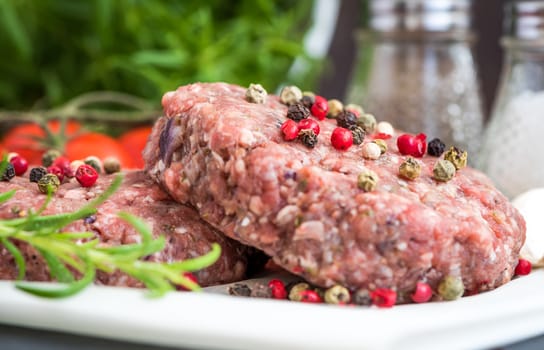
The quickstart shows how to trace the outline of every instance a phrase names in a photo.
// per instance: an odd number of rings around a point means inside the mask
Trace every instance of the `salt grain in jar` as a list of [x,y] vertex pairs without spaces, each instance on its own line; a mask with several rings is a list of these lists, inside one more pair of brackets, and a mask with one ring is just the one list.
[[501,84],[490,122],[486,130],[481,152],[476,166],[489,175],[499,189],[512,198],[535,187],[544,187],[544,148],[541,143],[544,133],[544,1],[518,1],[510,3],[505,9],[506,31],[502,44],[506,52],[506,60],[502,74]]

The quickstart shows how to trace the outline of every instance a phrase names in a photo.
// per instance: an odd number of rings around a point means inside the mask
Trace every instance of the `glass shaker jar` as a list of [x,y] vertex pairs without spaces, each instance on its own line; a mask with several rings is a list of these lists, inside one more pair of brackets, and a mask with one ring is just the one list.
[[471,31],[471,0],[369,0],[370,30],[362,33],[359,43],[359,57],[356,63],[356,70],[348,91],[348,101],[362,104],[365,110],[375,115],[377,119],[390,121],[397,129],[413,133],[425,132],[429,139],[438,137],[447,145],[453,145],[469,151],[469,161],[479,150],[483,122],[479,86],[470,44],[473,38]]
[[511,198],[532,188],[544,186],[544,149],[542,141],[544,137],[544,1],[518,1],[507,4],[505,10],[506,32],[502,42],[506,55],[506,61],[503,69],[497,98],[489,125],[486,131],[480,157],[477,166],[489,175],[499,188]]

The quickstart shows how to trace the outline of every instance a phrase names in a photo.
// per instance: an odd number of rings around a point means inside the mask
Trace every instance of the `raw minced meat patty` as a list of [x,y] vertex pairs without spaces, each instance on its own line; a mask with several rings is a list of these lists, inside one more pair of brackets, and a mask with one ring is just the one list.
[[[145,172],[126,172],[122,185],[108,200],[98,207],[94,220],[79,220],[67,226],[63,231],[82,232],[94,232],[103,245],[112,246],[139,242],[141,236],[131,225],[116,216],[121,210],[138,216],[151,225],[154,236],[165,235],[166,241],[165,249],[150,256],[148,261],[178,261],[203,255],[209,251],[213,242],[220,244],[222,251],[221,256],[217,262],[211,266],[195,273],[200,284],[204,286],[236,281],[244,278],[251,249],[225,237],[201,219],[193,209],[175,202],[150,179]],[[0,182],[0,193],[13,189],[17,190],[15,197],[0,205],[0,218],[6,219],[23,216],[30,210],[39,208],[47,197],[39,192],[36,184],[29,182],[28,178],[16,177],[9,182]],[[93,187],[83,188],[74,180],[61,186],[43,214],[67,213],[76,210],[95,197],[111,184],[114,176],[101,176]],[[46,264],[37,252],[30,246],[19,244],[27,262],[26,280],[47,281],[50,277]],[[16,279],[18,271],[12,255],[0,244],[0,279]],[[99,273],[97,280],[99,284],[140,287],[141,283],[119,272],[113,274]]]
[[[418,160],[422,166],[421,176],[412,182],[398,177],[399,166],[406,157],[398,153],[395,134],[388,142],[389,150],[376,161],[362,158],[361,146],[353,146],[347,151],[338,151],[331,146],[330,136],[336,125],[334,120],[321,121],[317,147],[311,150],[298,141],[287,142],[282,139],[279,125],[286,120],[287,108],[274,96],[269,96],[265,105],[246,102],[244,88],[223,83],[197,83],[166,93],[162,99],[165,115],[156,123],[144,153],[147,170],[177,201],[195,206],[202,218],[230,237],[262,250],[272,257],[277,264],[317,285],[328,286],[338,283],[353,289],[393,288],[402,294],[412,292],[417,281],[427,281],[434,289],[445,276],[461,277],[469,294],[496,288],[511,279],[525,235],[525,223],[521,216],[483,174],[470,168],[461,169],[450,182],[440,183],[432,179],[432,170],[437,158],[427,156]],[[375,190],[367,193],[357,187],[357,177],[363,170],[373,170],[380,178]]]

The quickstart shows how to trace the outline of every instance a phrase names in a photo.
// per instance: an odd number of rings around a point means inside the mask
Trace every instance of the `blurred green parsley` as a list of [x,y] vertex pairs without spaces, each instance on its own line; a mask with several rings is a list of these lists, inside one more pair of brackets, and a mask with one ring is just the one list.
[[[302,39],[310,24],[313,0],[294,1],[242,0],[236,1],[118,0],[114,1],[106,0],[2,0],[0,6],[0,109],[27,109],[33,106],[43,108],[58,105],[84,92],[100,90],[115,90],[136,95],[158,104],[163,93],[180,85],[198,81],[224,81],[245,85],[258,81],[270,91],[286,80],[286,75],[295,57],[306,57],[310,64],[317,64],[305,56]],[[299,76],[289,78],[289,83],[300,84],[306,89],[313,89],[311,76]]]

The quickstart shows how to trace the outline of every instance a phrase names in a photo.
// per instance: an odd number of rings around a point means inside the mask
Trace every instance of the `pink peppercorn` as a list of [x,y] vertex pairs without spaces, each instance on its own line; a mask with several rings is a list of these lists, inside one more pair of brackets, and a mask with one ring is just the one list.
[[419,158],[423,156],[426,152],[427,148],[426,135],[421,133],[416,136],[408,134],[404,134],[400,135],[397,139],[397,146],[400,153],[404,155],[408,155]]
[[515,274],[518,275],[527,275],[531,272],[532,268],[532,266],[531,262],[525,259],[521,259],[521,257],[518,261],[518,263],[515,269]]
[[90,187],[94,185],[98,178],[98,174],[96,170],[91,166],[86,164],[83,164],[78,167],[75,174],[76,179],[80,184],[83,187]]
[[340,127],[336,127],[333,131],[331,135],[331,143],[334,148],[338,150],[346,150],[350,148],[353,144],[353,136],[351,131],[347,129]]
[[27,171],[28,167],[28,161],[24,158],[18,155],[13,157],[12,157],[9,162],[13,165],[15,171],[15,175],[20,176],[24,174]]
[[281,131],[283,135],[284,140],[289,141],[295,140],[298,136],[299,130],[300,132],[298,124],[294,121],[290,119],[288,119],[283,123],[281,127]]
[[311,112],[313,116],[314,116],[318,119],[321,120],[325,119],[328,113],[329,109],[328,102],[324,97],[316,95],[315,97],[315,101],[311,108]]
[[370,297],[372,301],[372,304],[377,306],[381,308],[389,308],[394,306],[396,302],[397,294],[396,292],[390,289],[382,288],[378,288],[370,293]]
[[313,119],[309,118],[308,118],[301,120],[298,125],[299,129],[302,130],[310,129],[314,131],[315,135],[319,135],[320,131],[320,127],[318,122]]
[[54,160],[52,165],[58,167],[63,171],[63,175],[70,178],[74,176],[74,172],[70,166],[70,161],[67,157],[61,156],[59,156]]
[[61,183],[63,183],[62,182],[64,178],[64,174],[63,170],[59,167],[55,165],[52,165],[46,168],[48,173],[56,175]]
[[300,300],[301,302],[312,303],[322,303],[322,300],[318,293],[312,290],[305,290],[300,292]]
[[275,279],[271,279],[273,280],[269,281],[268,286],[271,290],[272,296],[272,298],[277,299],[286,299],[287,297],[287,292],[285,286],[285,285],[281,280]]
[[412,301],[415,303],[422,303],[427,302],[431,299],[432,295],[432,290],[429,284],[423,282],[419,282],[416,284],[416,288],[414,292],[411,296]]
[[[196,277],[193,273],[189,272],[184,272],[183,275],[185,278],[196,284],[198,284],[198,281]],[[179,291],[188,291],[191,289],[189,289],[184,286],[180,285],[176,285],[176,289]]]

